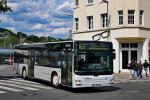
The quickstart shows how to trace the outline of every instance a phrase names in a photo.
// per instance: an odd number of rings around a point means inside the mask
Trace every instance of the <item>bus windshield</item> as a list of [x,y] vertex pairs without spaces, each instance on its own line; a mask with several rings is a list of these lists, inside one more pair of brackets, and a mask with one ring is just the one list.
[[[81,44],[82,46],[81,48],[79,43],[78,46],[76,50],[75,57],[75,73],[79,75],[108,75],[113,73],[113,66],[112,53],[111,46],[109,44],[105,44],[105,47],[100,46],[101,44],[96,43],[92,44],[87,43],[83,44],[85,45]],[[109,46],[106,46],[107,45]]]

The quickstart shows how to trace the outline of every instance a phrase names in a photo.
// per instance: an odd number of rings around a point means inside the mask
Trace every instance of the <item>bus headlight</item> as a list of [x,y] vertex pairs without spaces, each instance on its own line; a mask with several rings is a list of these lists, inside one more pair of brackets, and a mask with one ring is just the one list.
[[82,82],[82,80],[75,80],[76,85],[77,84],[81,84]]
[[77,86],[82,86],[82,80],[75,80],[76,87]]

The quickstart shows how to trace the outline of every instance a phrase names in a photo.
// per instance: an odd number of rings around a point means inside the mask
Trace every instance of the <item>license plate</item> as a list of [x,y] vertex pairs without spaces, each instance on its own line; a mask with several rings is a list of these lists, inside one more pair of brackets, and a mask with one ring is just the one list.
[[93,84],[92,87],[100,87],[102,85],[100,84]]

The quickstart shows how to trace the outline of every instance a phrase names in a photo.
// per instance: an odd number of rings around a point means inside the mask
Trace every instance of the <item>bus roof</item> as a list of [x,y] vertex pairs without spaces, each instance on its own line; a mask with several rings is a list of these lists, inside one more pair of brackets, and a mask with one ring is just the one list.
[[93,40],[95,41],[91,40],[75,40],[71,41],[65,41],[51,42],[40,43],[36,43],[26,44],[28,43],[16,45],[14,48],[17,49],[21,48],[24,49],[33,48],[37,48],[46,49],[47,48],[46,45],[50,44],[61,43],[65,43],[78,42],[93,42],[91,41],[95,42],[93,41],[98,42],[106,43],[110,43],[112,42],[104,41],[99,41]]

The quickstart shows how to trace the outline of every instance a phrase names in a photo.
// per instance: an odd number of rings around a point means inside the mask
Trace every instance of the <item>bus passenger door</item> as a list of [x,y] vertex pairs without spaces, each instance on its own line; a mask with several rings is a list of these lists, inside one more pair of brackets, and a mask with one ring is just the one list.
[[66,84],[67,83],[66,74],[66,61],[61,61],[61,82],[62,84]]
[[65,52],[62,56],[63,59],[61,67],[61,74],[62,84],[69,85],[71,86],[72,84],[71,85],[72,81],[72,53],[70,52]]
[[29,52],[29,56],[28,69],[28,76],[30,77],[34,77],[34,61],[35,63],[34,59],[35,60],[34,56],[35,58],[34,54],[35,56],[34,51],[35,50],[30,50]]

